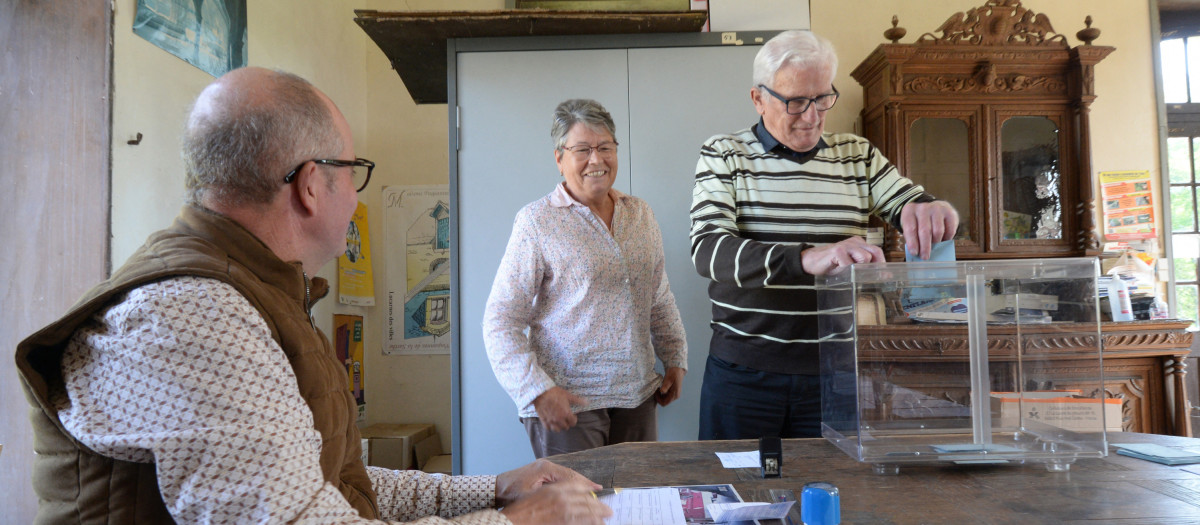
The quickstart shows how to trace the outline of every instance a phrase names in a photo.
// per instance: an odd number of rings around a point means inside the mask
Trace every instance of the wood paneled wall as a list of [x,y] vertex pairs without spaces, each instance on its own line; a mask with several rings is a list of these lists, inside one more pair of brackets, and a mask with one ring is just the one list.
[[5,190],[0,192],[0,254],[0,350],[0,418],[0,491],[6,504],[0,522],[31,523],[38,502],[31,488],[32,439],[27,406],[14,365],[13,352],[18,341],[63,313],[87,289],[107,276],[109,238],[112,4],[108,1],[64,2],[16,0],[0,3],[0,100],[0,178]]

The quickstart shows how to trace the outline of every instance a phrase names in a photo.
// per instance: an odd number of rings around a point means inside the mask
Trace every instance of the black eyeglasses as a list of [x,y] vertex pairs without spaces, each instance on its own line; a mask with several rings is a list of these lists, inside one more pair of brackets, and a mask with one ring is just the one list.
[[[313,159],[303,162],[285,176],[283,180],[285,184],[290,183],[294,180],[295,176],[303,167],[308,162],[339,167],[349,167],[353,168],[353,178],[356,192],[360,192],[366,187],[369,182],[375,163],[366,159],[361,158],[357,158],[352,161],[333,159]],[[366,167],[365,173],[357,168]]]
[[831,93],[820,95],[814,98],[802,97],[798,97],[787,99],[764,85],[761,84],[757,87],[761,88],[777,99],[785,103],[787,113],[797,115],[805,113],[812,105],[819,111],[826,111],[832,108],[837,100],[839,93],[836,88],[831,85],[833,92]]

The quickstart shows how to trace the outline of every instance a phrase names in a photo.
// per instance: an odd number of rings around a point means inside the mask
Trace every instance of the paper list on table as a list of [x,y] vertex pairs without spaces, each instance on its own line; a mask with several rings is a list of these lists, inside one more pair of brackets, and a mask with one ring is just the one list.
[[652,525],[673,524],[683,525],[685,521],[678,489],[667,488],[626,489],[614,494],[603,496],[600,500],[613,508],[614,514],[605,521],[606,525]]

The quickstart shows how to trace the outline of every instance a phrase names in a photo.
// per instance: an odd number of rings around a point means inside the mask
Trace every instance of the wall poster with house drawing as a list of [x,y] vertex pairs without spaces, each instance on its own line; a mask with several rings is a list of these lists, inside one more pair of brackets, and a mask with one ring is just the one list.
[[384,354],[450,354],[450,287],[449,192],[448,185],[423,185],[419,186],[391,186],[383,188],[384,221],[387,253]]

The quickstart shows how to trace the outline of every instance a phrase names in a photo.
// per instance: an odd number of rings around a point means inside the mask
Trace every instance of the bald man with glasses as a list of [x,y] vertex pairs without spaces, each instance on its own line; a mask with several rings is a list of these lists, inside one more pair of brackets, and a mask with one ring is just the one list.
[[600,487],[565,467],[542,461],[496,476],[450,476],[363,466],[354,400],[347,387],[345,371],[326,336],[316,328],[311,307],[329,291],[328,283],[314,274],[347,249],[347,228],[375,164],[356,156],[348,123],[331,99],[295,74],[246,67],[223,75],[201,93],[188,118],[184,135],[187,204],[171,227],[155,233],[111,278],[91,290],[64,317],[21,342],[16,358],[25,391],[32,404],[36,453],[34,487],[39,497],[38,523],[380,523],[384,520],[484,524],[600,523],[612,512],[590,493]]

